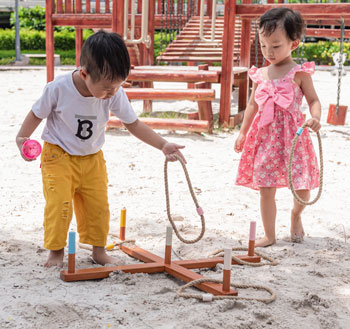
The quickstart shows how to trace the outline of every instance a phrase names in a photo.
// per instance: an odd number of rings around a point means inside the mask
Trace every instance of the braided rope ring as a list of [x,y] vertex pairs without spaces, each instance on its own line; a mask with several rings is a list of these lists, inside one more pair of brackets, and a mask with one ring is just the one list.
[[298,130],[297,129],[296,135],[293,140],[291,149],[290,153],[288,169],[288,181],[289,187],[293,195],[297,202],[303,205],[311,205],[317,202],[319,199],[321,195],[323,186],[323,157],[322,144],[320,134],[319,132],[316,132],[319,148],[320,170],[320,174],[319,189],[317,194],[314,199],[310,201],[306,201],[300,198],[296,192],[293,186],[292,175],[292,164],[295,150],[298,138],[300,137],[304,129],[307,125],[306,121]]
[[186,166],[182,158],[177,155],[174,156],[178,159],[181,164],[185,174],[186,179],[188,184],[189,190],[193,200],[196,207],[197,212],[201,219],[201,231],[197,238],[192,240],[188,240],[182,237],[179,232],[172,218],[170,211],[169,189],[168,186],[168,175],[167,171],[168,165],[168,161],[166,158],[164,165],[164,176],[165,190],[166,202],[167,214],[169,221],[172,226],[175,233],[179,240],[187,244],[192,244],[200,240],[203,236],[205,232],[205,221],[202,208],[199,205],[197,199],[193,190],[192,186]]

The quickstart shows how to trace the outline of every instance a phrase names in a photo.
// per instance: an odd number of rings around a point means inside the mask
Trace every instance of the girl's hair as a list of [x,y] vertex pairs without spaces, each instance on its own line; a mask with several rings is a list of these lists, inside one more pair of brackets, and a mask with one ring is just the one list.
[[109,33],[101,30],[92,35],[84,42],[81,53],[80,60],[80,64],[87,72],[95,83],[102,78],[112,81],[117,80],[125,80],[130,72],[130,57],[126,46],[121,36],[115,33]]
[[260,18],[259,28],[263,34],[269,36],[275,31],[277,27],[281,27],[285,30],[287,35],[291,41],[294,41],[301,38],[304,33],[304,22],[299,12],[290,9],[285,7],[279,8],[274,8],[264,13]]

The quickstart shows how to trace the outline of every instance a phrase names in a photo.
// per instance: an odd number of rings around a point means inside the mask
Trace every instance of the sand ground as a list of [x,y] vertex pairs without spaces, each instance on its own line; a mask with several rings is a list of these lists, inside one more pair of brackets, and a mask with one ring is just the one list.
[[[206,303],[191,299],[177,298],[175,292],[183,283],[166,274],[131,274],[117,273],[103,280],[68,283],[60,280],[58,268],[46,269],[42,266],[49,253],[43,248],[43,212],[44,206],[39,161],[29,163],[22,160],[15,144],[15,136],[26,114],[35,100],[41,95],[46,79],[45,70],[6,71],[0,71],[1,122],[0,155],[1,159],[0,282],[0,328],[167,328],[223,328],[254,329],[266,328],[281,329],[350,329],[350,237],[349,176],[350,162],[349,149],[350,141],[349,114],[346,126],[330,126],[325,123],[329,104],[336,102],[336,78],[326,71],[316,71],[314,82],[323,106],[322,129],[321,133],[324,152],[324,192],[319,202],[304,211],[303,222],[307,235],[303,244],[294,244],[289,241],[290,211],[293,197],[288,189],[280,189],[277,194],[277,244],[262,250],[280,263],[276,267],[266,266],[256,268],[245,266],[232,266],[231,282],[264,285],[276,290],[277,300],[269,305],[258,302],[223,300]],[[249,221],[257,220],[257,236],[264,234],[259,214],[259,197],[257,192],[233,185],[240,155],[233,152],[233,144],[239,130],[217,132],[212,135],[159,131],[167,140],[187,146],[183,152],[188,162],[187,166],[199,203],[205,210],[206,230],[204,238],[194,245],[185,245],[173,236],[173,247],[178,256],[184,259],[194,259],[206,257],[215,250],[230,246],[247,246]],[[127,238],[136,238],[137,245],[163,257],[167,222],[163,175],[164,157],[160,152],[140,142],[124,130],[107,131],[104,151],[109,173],[109,196],[111,215],[111,231],[118,232],[120,208],[127,207]],[[180,164],[169,164],[171,212],[184,218],[178,223],[182,233],[192,237],[200,232],[200,224]],[[191,110],[197,108],[194,102],[171,103],[163,102],[155,104],[155,110]],[[88,251],[77,248],[77,268],[93,267]],[[343,78],[341,104],[350,105],[350,74]],[[211,278],[222,278],[223,266],[219,265],[214,269],[197,271],[202,275]],[[117,250],[110,253],[130,264],[137,262]],[[240,296],[263,296],[253,291],[239,291]],[[40,141],[43,123],[32,137]],[[136,112],[141,110],[141,102],[134,102]],[[77,230],[74,218],[70,229]],[[317,148],[317,141],[313,133],[314,144]],[[63,74],[63,70],[57,70],[55,74]],[[213,109],[218,109],[218,101]]]

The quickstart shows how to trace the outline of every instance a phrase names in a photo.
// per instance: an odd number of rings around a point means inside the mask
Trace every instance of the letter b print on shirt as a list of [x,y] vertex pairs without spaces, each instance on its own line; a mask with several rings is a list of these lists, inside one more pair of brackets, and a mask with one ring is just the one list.
[[76,115],[76,118],[78,118],[77,123],[78,121],[78,126],[76,136],[81,139],[85,140],[89,139],[92,135],[93,133],[92,129],[93,125],[93,122],[89,120],[96,120],[96,118],[94,115],[93,117],[91,116],[87,117],[87,116]]

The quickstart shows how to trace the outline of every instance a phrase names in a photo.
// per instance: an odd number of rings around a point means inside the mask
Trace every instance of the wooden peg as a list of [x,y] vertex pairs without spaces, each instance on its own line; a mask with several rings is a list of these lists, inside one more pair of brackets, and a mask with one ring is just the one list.
[[69,232],[68,247],[68,273],[74,273],[75,271],[75,232]]
[[125,239],[126,220],[126,209],[124,206],[121,210],[120,223],[120,240],[124,241]]
[[172,240],[172,231],[173,231],[171,226],[167,226],[166,231],[166,238],[165,255],[165,261],[164,259],[165,264],[170,264],[171,262],[171,258]]
[[225,293],[226,292],[230,291],[230,278],[232,254],[232,249],[230,248],[225,248],[224,251],[224,261],[223,280],[223,284],[222,289]]
[[255,221],[251,221],[250,224],[249,242],[248,249],[248,256],[254,256],[255,243],[256,227],[256,223]]

